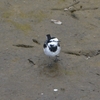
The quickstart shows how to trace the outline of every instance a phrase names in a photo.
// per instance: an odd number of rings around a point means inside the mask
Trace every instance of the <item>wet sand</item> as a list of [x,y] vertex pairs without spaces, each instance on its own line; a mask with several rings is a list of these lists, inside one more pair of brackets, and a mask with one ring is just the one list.
[[[71,11],[65,11],[62,9],[70,6],[75,1],[71,0],[42,0],[1,0],[0,3],[0,44],[0,100],[99,100],[100,98],[100,39],[100,0],[82,0],[77,4],[73,7],[71,7]],[[62,48],[59,59],[61,60],[56,63],[52,60],[55,60],[46,56],[43,51],[43,44],[46,38],[45,35],[50,34],[57,37],[61,42],[61,48]],[[63,25],[58,25],[51,23],[51,19],[54,19],[62,21]],[[48,66],[50,64],[53,66]]]

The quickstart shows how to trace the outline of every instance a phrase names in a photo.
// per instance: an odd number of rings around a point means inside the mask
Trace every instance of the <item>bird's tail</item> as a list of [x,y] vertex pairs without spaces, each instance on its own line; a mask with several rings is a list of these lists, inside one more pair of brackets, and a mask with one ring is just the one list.
[[49,34],[46,35],[48,40],[52,39],[51,38],[51,35]]

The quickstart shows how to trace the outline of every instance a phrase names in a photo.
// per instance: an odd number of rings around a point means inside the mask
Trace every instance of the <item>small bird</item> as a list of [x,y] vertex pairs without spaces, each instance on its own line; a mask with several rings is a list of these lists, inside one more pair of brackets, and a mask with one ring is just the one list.
[[59,42],[61,42],[57,39],[59,38],[53,37],[52,38],[50,34],[48,34],[46,35],[47,39],[44,44],[43,46],[44,50],[44,52],[47,56],[52,57],[56,57],[56,61],[57,59],[57,57],[60,52],[61,48]]

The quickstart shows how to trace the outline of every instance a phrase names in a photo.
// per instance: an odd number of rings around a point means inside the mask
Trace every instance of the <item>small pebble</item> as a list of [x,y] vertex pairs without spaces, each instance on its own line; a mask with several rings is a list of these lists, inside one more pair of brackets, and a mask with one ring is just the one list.
[[54,89],[55,92],[59,91],[57,90],[59,89]]
[[89,57],[86,58],[87,60],[91,58]]
[[43,95],[43,93],[40,94]]
[[51,22],[55,23],[53,24],[57,24],[61,25],[63,23],[61,21],[53,19],[51,19]]

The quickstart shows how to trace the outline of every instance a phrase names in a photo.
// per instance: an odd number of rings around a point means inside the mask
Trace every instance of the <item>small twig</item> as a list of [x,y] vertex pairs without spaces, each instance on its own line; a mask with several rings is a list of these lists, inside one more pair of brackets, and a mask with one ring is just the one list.
[[63,10],[65,8],[53,8],[50,10]]
[[62,51],[66,54],[69,54],[79,56],[84,55],[82,56],[89,57],[93,57],[99,55],[100,55],[100,50],[90,50],[86,51]]
[[78,2],[75,2],[69,6],[65,8],[67,8],[71,7],[79,3],[81,1],[76,1]]
[[32,41],[40,45],[40,44],[36,39],[32,39]]
[[98,74],[97,72],[96,75],[100,76],[99,72]]
[[75,52],[67,51],[63,51],[64,53],[73,55],[80,56],[82,54]]
[[99,8],[97,7],[93,7],[95,8],[85,8],[73,9],[69,11],[72,13],[76,11],[80,11],[91,10],[95,10]]
[[67,7],[59,8],[53,8],[50,10],[62,10],[67,9],[79,3],[81,1],[76,1],[78,2],[75,2]]
[[83,8],[78,10],[95,10],[99,8],[97,7],[93,7],[95,8]]
[[28,59],[29,63],[33,64],[34,65],[36,64],[30,59]]
[[22,44],[15,44],[17,45],[13,45],[13,46],[26,48],[33,48],[34,46]]

